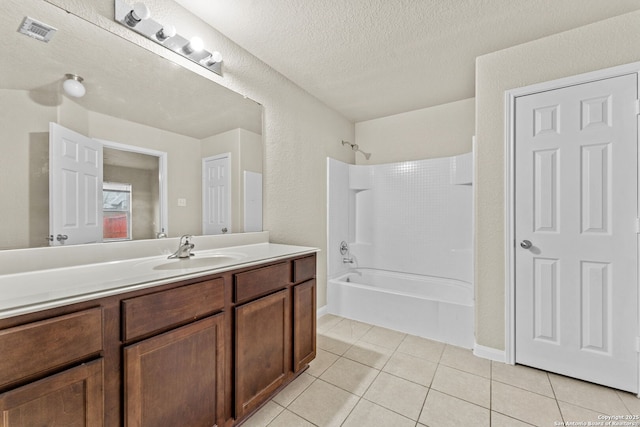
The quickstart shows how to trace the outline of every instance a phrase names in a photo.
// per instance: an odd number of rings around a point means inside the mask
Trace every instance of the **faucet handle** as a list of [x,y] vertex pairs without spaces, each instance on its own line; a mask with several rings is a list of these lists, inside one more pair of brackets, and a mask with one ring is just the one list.
[[183,235],[182,235],[180,240],[180,244],[184,243],[182,242],[189,243],[189,239],[192,239],[193,237],[193,235],[187,234]]

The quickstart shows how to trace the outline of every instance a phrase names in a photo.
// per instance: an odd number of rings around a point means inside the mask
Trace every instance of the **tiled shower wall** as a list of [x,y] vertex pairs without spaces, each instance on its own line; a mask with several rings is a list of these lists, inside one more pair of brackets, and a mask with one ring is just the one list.
[[[328,158],[329,193],[328,198],[328,277],[331,278],[344,273],[350,267],[372,268],[456,279],[471,283],[472,279],[472,164],[471,153],[459,156],[379,165],[350,165]],[[343,240],[348,241],[353,264],[344,264],[339,251],[339,243]]]

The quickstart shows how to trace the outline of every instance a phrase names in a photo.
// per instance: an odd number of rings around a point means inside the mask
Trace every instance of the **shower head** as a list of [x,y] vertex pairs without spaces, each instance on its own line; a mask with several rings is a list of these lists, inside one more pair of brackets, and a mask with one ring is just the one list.
[[348,145],[353,151],[358,152],[359,152],[364,155],[364,156],[367,161],[371,157],[371,153],[367,153],[359,149],[359,147],[357,144],[342,140],[342,142],[341,140],[343,146]]

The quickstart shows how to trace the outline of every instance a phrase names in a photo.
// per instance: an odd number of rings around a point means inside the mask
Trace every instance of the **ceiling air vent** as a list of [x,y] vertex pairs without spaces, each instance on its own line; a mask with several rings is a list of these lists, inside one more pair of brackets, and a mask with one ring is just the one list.
[[20,27],[19,32],[26,35],[41,41],[45,42],[49,42],[57,30],[57,29],[47,24],[38,21],[34,19],[29,17],[25,17]]

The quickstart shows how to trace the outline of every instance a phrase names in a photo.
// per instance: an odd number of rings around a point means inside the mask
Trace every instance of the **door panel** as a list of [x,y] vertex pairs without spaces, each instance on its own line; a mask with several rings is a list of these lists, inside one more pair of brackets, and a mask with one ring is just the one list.
[[217,156],[210,158],[203,159],[203,234],[223,234],[231,231],[231,172],[230,159],[229,155],[222,157]]
[[[636,73],[516,98],[515,149],[516,297],[516,362],[633,392],[638,392],[638,354],[635,348],[638,320],[637,235],[635,229],[637,213],[637,116],[635,110],[637,79]],[[531,242],[531,247],[519,245],[526,240]]]
[[76,132],[72,131],[54,123],[50,123],[50,225],[51,245],[90,243],[102,241],[102,204],[103,158],[102,144]]

